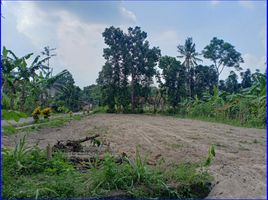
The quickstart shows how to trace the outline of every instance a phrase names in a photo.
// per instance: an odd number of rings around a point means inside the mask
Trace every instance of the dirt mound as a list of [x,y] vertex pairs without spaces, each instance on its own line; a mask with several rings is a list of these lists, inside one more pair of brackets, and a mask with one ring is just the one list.
[[[139,115],[99,114],[88,117],[80,121],[73,121],[61,128],[49,128],[43,129],[37,133],[31,133],[27,134],[27,141],[33,144],[39,141],[39,145],[44,148],[49,144],[56,144],[58,140],[73,140],[95,134],[100,134],[101,141],[106,141],[109,145],[114,153],[119,155],[123,153],[134,156],[137,145],[139,145],[141,154],[149,158],[164,157],[167,165],[183,161],[199,161],[205,159],[209,146],[214,144],[216,149],[216,158],[210,169],[215,178],[214,187],[208,198],[265,198],[265,190],[266,186],[265,173],[266,169],[265,162],[265,149],[266,141],[265,130],[259,129],[240,128],[221,124],[204,122],[195,120],[181,119],[171,117]],[[4,146],[13,146],[16,140],[22,136],[22,134],[16,134],[18,135],[2,136],[2,142]]]

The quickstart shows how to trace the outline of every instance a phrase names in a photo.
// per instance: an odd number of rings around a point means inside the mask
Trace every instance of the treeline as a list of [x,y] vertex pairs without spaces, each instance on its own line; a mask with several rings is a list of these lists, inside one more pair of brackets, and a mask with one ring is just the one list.
[[[161,52],[159,48],[155,47],[150,48],[146,33],[139,27],[129,28],[126,34],[120,28],[110,27],[103,32],[104,41],[108,47],[104,49],[104,56],[106,62],[97,80],[98,85],[101,89],[102,98],[97,100],[101,105],[108,106],[108,112],[143,112],[145,105],[153,105],[155,112],[163,107],[168,110],[171,106],[174,112],[178,112],[180,108],[183,110],[182,105],[184,101],[191,101],[197,98],[201,99],[208,94],[213,95],[213,87],[216,86],[218,90],[231,94],[241,92],[245,89],[257,84],[260,76],[264,76],[257,70],[253,75],[249,69],[240,73],[241,79],[241,83],[238,82],[238,75],[232,70],[226,80],[219,80],[219,76],[223,72],[225,68],[233,68],[234,70],[241,71],[240,64],[244,62],[240,52],[236,51],[234,46],[229,43],[215,37],[210,42],[201,53],[196,52],[195,45],[192,38],[187,38],[184,44],[177,46],[178,54],[179,59],[169,56],[161,56]],[[208,66],[200,64],[205,59],[209,59],[212,64]]]
[[[145,112],[178,114],[182,116],[213,119],[223,121],[231,121],[236,123],[259,127],[265,126],[266,118],[266,75],[257,70],[252,73],[249,68],[242,72],[241,63],[243,63],[243,58],[233,45],[221,39],[214,37],[201,52],[197,52],[192,38],[187,38],[184,44],[177,45],[177,57],[162,56],[160,48],[150,46],[146,33],[139,27],[130,28],[125,32],[119,28],[111,27],[105,29],[102,35],[107,46],[103,51],[105,62],[95,84],[80,89],[75,83],[71,73],[65,70],[56,75],[52,74],[53,69],[49,64],[49,60],[55,55],[49,47],[45,47],[43,52],[34,58],[32,63],[28,63],[33,54],[19,58],[11,51],[3,47],[2,58],[2,109],[17,110],[30,113],[37,107],[52,107],[56,112],[80,111],[84,105],[91,104],[98,110],[107,112],[126,113],[140,113]],[[232,69],[226,80],[219,80],[220,75],[227,68]],[[202,65],[204,59],[210,60],[211,65]],[[239,75],[242,81],[237,81]]]

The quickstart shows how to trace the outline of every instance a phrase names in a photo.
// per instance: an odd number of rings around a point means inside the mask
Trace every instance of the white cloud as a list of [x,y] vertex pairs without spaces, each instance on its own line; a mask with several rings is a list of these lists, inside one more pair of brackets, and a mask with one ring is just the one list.
[[24,2],[22,3],[17,3],[15,7],[11,8],[16,12],[13,12],[16,18],[16,27],[19,32],[29,38],[38,50],[47,45],[57,48],[57,56],[53,58],[52,64],[55,72],[58,72],[64,69],[68,69],[72,73],[76,83],[80,86],[85,86],[94,83],[103,64],[104,64],[104,60],[102,56],[104,44],[102,36],[102,33],[108,25],[95,23],[88,23],[84,22],[74,14],[63,10],[59,10],[56,12],[46,12],[38,7],[34,2]]
[[137,18],[136,16],[132,11],[128,10],[124,7],[120,7],[120,11],[123,17],[132,22],[136,22]]
[[[103,53],[104,41],[102,37],[102,32],[110,25],[102,23],[86,22],[73,13],[66,10],[52,10],[48,12],[35,4],[35,2],[17,2],[15,3],[11,2],[9,7],[15,18],[17,31],[29,38],[39,52],[46,45],[57,48],[56,52],[57,56],[50,60],[55,73],[67,68],[72,73],[77,85],[84,86],[94,83],[105,61],[102,55]],[[133,24],[136,20],[135,14],[124,7],[120,6],[120,13],[124,19]],[[124,23],[119,27],[127,27],[128,24]]]
[[103,43],[102,33],[107,26],[103,24],[90,24],[82,22],[74,16],[66,12],[61,12],[61,21],[58,26],[57,32],[58,44],[58,49],[59,53],[58,58],[63,61],[66,66],[73,74],[77,84],[82,85],[87,85],[91,83],[96,79],[101,68],[104,63],[102,55]]
[[53,36],[52,31],[55,25],[51,23],[53,15],[51,16],[39,9],[38,8],[33,2],[19,2],[15,4],[12,2],[10,6],[16,18],[16,23],[17,23],[16,27],[18,31],[19,32],[25,35],[29,38],[31,39],[32,43],[36,46],[40,45],[45,46],[44,42],[43,44],[44,38],[49,39],[53,38]]

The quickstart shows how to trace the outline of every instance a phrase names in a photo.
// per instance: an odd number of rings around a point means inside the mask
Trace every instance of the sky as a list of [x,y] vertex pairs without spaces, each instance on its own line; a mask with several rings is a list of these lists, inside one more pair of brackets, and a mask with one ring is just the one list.
[[[248,68],[253,72],[258,69],[265,73],[266,65],[266,1],[213,1],[3,1],[1,8],[3,17],[1,21],[1,45],[11,50],[18,56],[22,56],[32,52],[38,55],[47,45],[56,49],[57,56],[53,57],[50,62],[54,74],[66,69],[72,73],[76,84],[82,88],[95,83],[98,74],[105,62],[103,56],[104,41],[102,33],[106,27],[114,26],[119,27],[125,31],[130,27],[140,26],[148,35],[148,39],[151,47],[155,46],[161,48],[161,55],[178,56],[177,45],[184,44],[186,37],[192,37],[196,45],[196,51],[201,52],[214,36],[232,44],[242,55],[244,62],[241,66],[244,70]],[[231,69],[225,69],[221,75],[220,79],[226,79]],[[211,61],[204,59],[201,64],[211,65]]]

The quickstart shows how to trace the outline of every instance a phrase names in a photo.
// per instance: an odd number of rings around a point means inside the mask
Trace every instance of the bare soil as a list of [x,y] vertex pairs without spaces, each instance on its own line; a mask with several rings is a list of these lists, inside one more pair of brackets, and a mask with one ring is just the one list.
[[[59,140],[75,139],[95,134],[100,134],[102,139],[108,142],[115,153],[124,153],[134,156],[137,145],[139,145],[140,153],[153,162],[156,157],[162,156],[165,160],[167,165],[187,161],[200,161],[205,160],[209,146],[214,144],[216,151],[216,157],[210,169],[215,179],[213,189],[207,198],[265,198],[266,184],[266,165],[265,163],[266,133],[264,129],[243,128],[222,124],[206,122],[195,120],[174,118],[174,117],[159,116],[115,114],[99,114],[92,115],[80,121],[73,121],[63,127],[57,128],[45,128],[39,131],[27,134],[27,143],[34,144],[38,142],[41,147],[45,148],[49,142],[52,146]],[[2,136],[2,146],[14,147],[15,142],[24,134],[19,134],[14,135]]]

